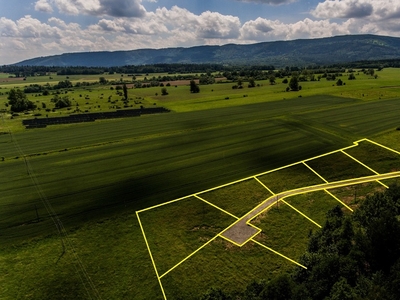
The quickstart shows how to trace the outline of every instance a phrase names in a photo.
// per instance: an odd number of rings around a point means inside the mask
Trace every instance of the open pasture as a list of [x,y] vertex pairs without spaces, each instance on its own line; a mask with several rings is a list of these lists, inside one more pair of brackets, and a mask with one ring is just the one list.
[[[0,109],[7,101],[6,92],[15,87],[22,88],[31,84],[48,84],[53,85],[68,78],[72,83],[82,82],[93,82],[98,81],[100,77],[104,77],[108,80],[128,80],[128,95],[129,103],[125,104],[113,86],[107,85],[95,85],[61,90],[61,96],[69,96],[73,107],[53,110],[54,106],[50,99],[55,95],[44,96],[39,93],[28,94],[28,98],[39,107],[30,114],[20,116],[9,122],[14,131],[23,129],[20,124],[22,118],[32,118],[34,114],[42,114],[38,117],[67,115],[77,111],[100,112],[114,110],[118,107],[137,108],[142,105],[146,107],[163,106],[175,112],[184,112],[222,108],[274,101],[279,101],[291,99],[296,99],[313,96],[332,96],[369,102],[372,100],[378,110],[382,108],[379,104],[380,100],[400,98],[400,88],[397,81],[399,74],[399,69],[385,69],[378,72],[378,79],[373,78],[360,72],[356,74],[356,80],[347,80],[348,73],[344,73],[341,79],[347,84],[343,86],[336,86],[336,81],[328,81],[323,78],[319,81],[301,82],[302,90],[298,92],[286,92],[287,84],[282,83],[283,79],[278,78],[273,86],[266,80],[257,82],[258,86],[254,88],[248,88],[245,81],[243,89],[231,89],[237,83],[218,83],[200,86],[200,93],[191,95],[187,82],[170,82],[171,86],[167,87],[168,96],[161,96],[161,87],[135,88],[130,84],[131,78],[127,74],[52,76],[29,77],[25,80],[5,78],[3,83],[0,79]],[[375,126],[379,126],[382,130],[392,121],[377,119],[370,115],[372,107],[365,108],[364,114],[369,115],[364,122],[376,122]],[[355,124],[348,121],[348,116],[338,114],[333,107],[329,114],[334,114],[343,121],[348,122],[350,126],[357,126],[366,129],[370,126],[359,121]],[[297,119],[297,123],[311,122],[313,115],[307,114],[302,118]],[[166,75],[169,74],[149,74],[148,78]],[[366,130],[363,136],[369,136],[372,132]],[[345,135],[352,134],[351,127]],[[350,117],[352,112],[350,107],[348,113]],[[339,127],[347,125],[338,123]],[[137,79],[145,79],[141,77]]]
[[[240,275],[250,272],[270,274],[288,271],[286,267],[281,268],[274,263],[258,263],[250,266],[243,257],[241,265],[236,265],[236,253],[246,253],[247,258],[256,259],[250,250],[254,251],[254,246],[258,246],[280,258],[300,266],[297,262],[306,249],[311,232],[322,227],[326,219],[326,213],[336,205],[349,212],[356,203],[349,202],[345,193],[360,185],[360,192],[370,194],[372,190],[377,191],[376,186],[384,187],[378,182],[363,182],[354,186],[346,182],[349,178],[338,169],[339,176],[329,178],[324,182],[343,181],[340,188],[333,188],[329,191],[321,187],[314,192],[300,191],[277,201],[248,221],[262,231],[249,239],[239,247],[224,236],[220,226],[210,226],[207,211],[217,209],[223,218],[217,218],[213,221],[215,225],[229,216],[235,217],[230,221],[233,225],[245,210],[250,211],[260,203],[263,187],[265,196],[274,201],[274,196],[262,177],[277,174],[276,181],[295,181],[294,186],[284,186],[288,190],[321,185],[298,166],[305,166],[304,162],[313,162],[313,169],[306,167],[309,171],[330,169],[337,160],[336,154],[344,155],[344,151],[357,148],[361,144],[370,143],[385,149],[390,149],[367,140],[362,140],[342,149],[295,164],[224,185],[208,191],[201,192],[157,206],[138,211],[137,215],[160,286],[166,299],[178,299],[183,295],[190,295],[195,299],[201,295],[207,287],[213,286],[231,291],[243,285],[244,278]],[[209,261],[204,261],[204,255],[219,242],[221,236],[230,243],[225,243],[225,250],[218,252],[223,262],[228,254],[232,256],[228,264],[236,266],[230,270],[209,268]],[[188,246],[196,244],[198,248],[191,253],[187,250],[169,254],[170,249],[182,249],[182,242]],[[192,269],[201,271],[198,277],[199,285],[189,288],[190,284],[194,284],[190,274]],[[197,209],[187,209],[188,202],[199,199],[204,213]],[[359,171],[351,178],[358,178],[371,175]],[[155,221],[148,223],[152,219],[158,219],[161,230],[155,230]],[[166,268],[165,264],[173,259],[177,263]],[[182,261],[177,262],[177,255],[186,254]],[[209,235],[206,231],[215,228],[214,235]],[[209,283],[212,277],[214,284],[202,286],[204,282]],[[232,279],[227,287],[226,278]],[[303,176],[303,184],[299,185],[301,176]],[[250,196],[251,191],[255,191],[255,197]],[[369,169],[366,165],[358,164],[364,168]],[[181,226],[176,226],[174,222],[179,222]],[[250,282],[252,277],[245,278]],[[192,216],[193,210],[198,212]],[[231,215],[235,211],[240,214]],[[193,228],[198,229],[193,234]],[[161,252],[165,258],[160,257]],[[199,293],[195,297],[193,293]],[[181,212],[186,210],[187,214]]]
[[[87,297],[85,275],[82,282],[75,269],[77,259],[67,247],[67,253],[56,263],[63,250],[57,230],[47,212],[27,171],[24,153],[41,190],[67,229],[75,250],[99,293],[105,298],[123,298],[133,294],[138,299],[163,299],[134,211],[162,203],[169,200],[299,161],[346,146],[368,131],[370,136],[393,130],[382,138],[393,142],[386,144],[391,147],[398,139],[396,109],[400,105],[396,99],[382,101],[385,105],[351,99],[324,96],[273,101],[248,105],[145,117],[122,120],[110,120],[86,124],[63,126],[0,135],[0,171],[2,199],[0,205],[0,269],[14,270],[0,280],[0,293],[6,299],[17,299],[19,290],[29,299],[68,298],[68,289],[51,290],[45,279],[34,280],[53,276],[54,282],[62,282],[69,278],[67,286],[77,286],[76,299]],[[244,247],[250,247],[248,253],[217,237],[186,262],[163,277],[168,295],[183,277],[194,276],[182,283],[182,290],[199,281],[198,291],[204,291],[215,278],[220,278],[218,270],[231,270],[243,265],[243,272],[249,276],[244,279],[234,273],[227,273],[222,287],[237,282],[239,287],[243,287],[252,279],[260,278],[263,274],[268,278],[287,270],[292,264],[280,256],[272,255],[267,249],[253,241]],[[234,213],[240,214],[249,208],[230,203],[230,195],[237,193],[255,203],[262,201],[267,192],[258,191],[258,196],[253,197],[244,190],[240,193],[233,190],[206,199],[207,194],[199,195],[211,203],[233,208]],[[385,122],[384,126],[363,120],[373,115],[365,113],[364,107],[369,107]],[[191,265],[203,268],[203,274],[213,274],[208,277],[191,273]],[[273,262],[270,269],[253,269],[262,261]],[[194,219],[193,228],[203,228],[200,220]],[[300,121],[307,114],[316,118],[308,122]],[[305,178],[315,178],[312,172],[305,171]],[[227,252],[222,253],[221,248],[235,253],[235,259]],[[289,176],[280,176],[279,180],[292,181]],[[11,120],[6,119],[2,125],[6,129]],[[350,108],[354,110],[352,116],[345,113]],[[327,112],[334,109],[341,117]],[[60,265],[64,271],[55,275]],[[16,149],[15,144],[22,149],[23,154]],[[166,263],[166,269],[176,260]],[[365,124],[353,128],[351,124]],[[295,182],[301,182],[301,173]],[[283,182],[281,188],[291,185]]]
[[[107,214],[114,209],[120,210],[126,207],[138,209],[156,204],[165,199],[178,197],[196,190],[201,190],[251,174],[256,173],[312,155],[331,149],[342,141],[328,142],[326,137],[315,136],[304,131],[296,131],[279,120],[266,121],[263,116],[257,120],[258,110],[253,114],[245,113],[232,118],[208,111],[195,120],[189,119],[176,123],[172,114],[167,119],[163,116],[151,116],[142,119],[150,126],[136,125],[143,120],[136,119],[114,122],[101,122],[98,127],[77,125],[74,129],[61,127],[45,131],[37,130],[14,136],[29,161],[42,188],[58,213],[63,216],[64,222],[73,224],[90,216]],[[35,217],[35,203],[41,216],[47,215],[31,184],[22,155],[15,150],[9,135],[2,135],[0,143],[0,156],[5,157],[1,170],[3,199],[1,212],[4,217],[2,235],[16,237],[31,229],[40,233],[42,228],[46,228],[51,220],[46,219],[37,224],[31,222]],[[221,123],[205,122],[213,117]],[[13,193],[17,189],[19,193]]]
[[[381,183],[375,182],[368,182],[366,183],[352,185],[334,189],[330,189],[329,192],[348,206],[353,209],[359,205],[367,196],[371,196],[375,193],[384,191],[385,187]],[[389,186],[390,185],[395,183],[399,178],[392,178],[394,179],[382,180],[381,182]]]

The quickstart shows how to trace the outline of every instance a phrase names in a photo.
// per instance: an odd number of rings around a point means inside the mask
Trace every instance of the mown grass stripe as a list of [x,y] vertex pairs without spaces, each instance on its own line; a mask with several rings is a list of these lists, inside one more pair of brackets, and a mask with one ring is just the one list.
[[272,249],[253,239],[250,240],[257,244],[266,249],[278,255],[295,264],[305,269],[307,269],[308,268],[299,263],[292,259],[291,259],[284,255]]
[[157,268],[151,252],[150,247],[147,240],[146,235],[143,228],[138,212],[136,212],[137,218],[143,235],[148,251],[154,268],[159,284],[162,291],[163,296],[165,300],[167,300],[167,298],[161,281],[161,277],[159,276]]
[[307,164],[306,163],[305,161],[301,162],[314,173],[325,182],[328,183],[330,183],[318,173],[312,168]]
[[238,219],[240,218],[236,216],[225,210],[210,202],[202,198],[197,195],[195,195],[193,196],[200,200],[212,206],[225,213],[226,214],[227,214],[233,217],[234,218]]
[[352,212],[353,212],[353,209],[351,208],[342,201],[337,197],[329,191],[325,189],[324,191],[334,198],[336,200],[345,207]]
[[283,199],[279,200],[281,201],[294,210],[310,221],[320,228],[321,228],[323,227],[316,222],[300,211],[293,206],[288,203]]
[[255,179],[266,189],[273,195],[274,195],[276,194],[263,183],[255,176],[254,175],[254,179]]

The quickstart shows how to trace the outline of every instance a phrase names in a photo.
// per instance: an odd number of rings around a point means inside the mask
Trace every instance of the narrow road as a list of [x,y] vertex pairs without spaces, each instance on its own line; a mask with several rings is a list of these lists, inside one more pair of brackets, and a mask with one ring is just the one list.
[[221,235],[227,239],[240,246],[242,246],[250,239],[262,231],[253,226],[248,223],[254,218],[269,208],[273,204],[286,197],[316,191],[341,187],[386,179],[397,177],[400,177],[400,172],[392,172],[390,173],[362,177],[354,179],[333,182],[310,186],[287,191],[274,195],[264,201],[238,220],[224,231]]

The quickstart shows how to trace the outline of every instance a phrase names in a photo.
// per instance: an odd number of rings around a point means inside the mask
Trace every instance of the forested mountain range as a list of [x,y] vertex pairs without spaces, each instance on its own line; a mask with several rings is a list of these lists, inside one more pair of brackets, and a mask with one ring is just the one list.
[[199,46],[187,48],[143,49],[129,51],[68,53],[57,55],[26,60],[15,64],[19,66],[74,66],[97,67],[107,67],[131,65],[143,65],[171,63],[198,64],[204,64],[208,63],[232,65],[274,65],[275,67],[325,65],[329,64],[342,63],[364,60],[379,60],[400,58],[400,38],[374,35],[346,35],[335,37],[286,41],[267,42],[245,45],[228,44],[221,46]]

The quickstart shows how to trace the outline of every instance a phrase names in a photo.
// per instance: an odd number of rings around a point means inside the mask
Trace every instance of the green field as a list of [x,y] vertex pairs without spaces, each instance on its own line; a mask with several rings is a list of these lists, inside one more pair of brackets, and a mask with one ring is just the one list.
[[[279,170],[272,172],[266,174],[259,177],[262,182],[276,194],[285,191],[303,187],[305,181],[310,185],[315,185],[324,183],[324,181],[320,178],[302,163],[297,163],[297,164],[283,168]],[[291,178],[290,182],[287,178]]]
[[306,250],[308,243],[308,238],[311,232],[317,230],[317,226],[299,214],[288,206],[282,203],[280,203],[278,207],[275,206],[266,213],[257,217],[257,218],[251,223],[263,230],[255,239],[265,245],[273,249],[294,260],[298,261],[300,257]]
[[336,152],[322,157],[307,161],[307,165],[309,166],[323,178],[328,182],[345,180],[348,179],[361,177],[374,175],[374,173],[370,170],[354,160],[341,152]]
[[212,206],[196,198],[192,197],[181,201],[163,206],[147,211],[140,213],[139,217],[142,225],[145,229],[147,240],[151,248],[152,254],[160,276],[165,273],[188,256],[217,234],[234,222],[234,218]]
[[[377,182],[369,182],[366,183],[348,186],[329,190],[332,194],[342,201],[351,208],[354,208],[358,206],[360,202],[362,202],[367,196],[371,196],[375,193],[384,191],[386,188],[381,184]],[[396,183],[396,181],[399,179],[395,178],[396,179],[382,180],[382,183],[389,185]]]
[[316,191],[318,192],[307,193],[289,197],[285,199],[285,201],[303,213],[314,221],[318,224],[322,226],[325,222],[326,218],[326,212],[332,209],[336,206],[344,206],[324,191]]
[[[171,86],[167,88],[169,95],[161,97],[161,87],[142,88],[134,89],[130,83],[133,79],[125,74],[101,75],[109,80],[128,84],[129,107],[137,108],[142,105],[146,107],[165,106],[176,112],[185,112],[245,105],[255,103],[263,103],[267,101],[278,101],[303,97],[328,95],[365,101],[373,101],[379,107],[378,100],[400,98],[400,88],[397,81],[399,70],[389,68],[376,72],[378,79],[373,79],[361,72],[356,75],[356,80],[351,81],[347,80],[348,74],[344,73],[341,79],[347,84],[343,86],[336,86],[335,82],[325,80],[310,82],[301,82],[302,88],[301,92],[285,92],[287,84],[283,84],[282,80],[278,78],[275,85],[270,85],[268,81],[257,81],[258,86],[254,88],[248,88],[233,90],[231,86],[236,83],[218,83],[210,85],[202,85],[200,94],[189,94],[189,81],[170,82]],[[123,107],[123,98],[117,95],[117,90],[111,90],[109,86],[94,85],[92,86],[61,90],[61,95],[68,95],[72,101],[72,107],[48,112],[41,108],[44,102],[47,108],[53,109],[55,104],[50,102],[53,95],[45,96],[38,94],[29,94],[28,99],[38,104],[38,109],[30,114],[17,117],[8,124],[15,130],[21,130],[20,122],[22,118],[31,117],[35,114],[41,114],[41,117],[67,115],[78,109],[83,112],[93,112],[115,110],[116,106]],[[47,83],[53,85],[61,81],[69,79],[73,84],[80,82],[95,82],[99,80],[100,75],[83,75],[62,76],[53,75],[49,76],[28,77],[24,82],[22,78],[6,79],[0,80],[0,109],[7,100],[6,92],[15,87],[22,88],[31,84],[38,84],[43,85]],[[337,111],[333,108],[326,111],[334,122],[325,125],[335,124],[344,127],[340,121],[349,121],[352,113],[351,107],[345,112]],[[311,123],[315,118],[306,111],[304,116],[300,115],[293,121],[299,123]],[[378,117],[380,129],[387,128],[391,120],[382,120]],[[359,120],[356,125],[349,122],[349,126],[361,126],[367,128]],[[161,76],[169,74],[150,74],[148,78]],[[364,114],[373,114],[373,110],[366,108]],[[324,114],[318,114],[316,118],[323,118]],[[333,113],[339,120],[332,119]],[[365,131],[364,135],[374,133]],[[372,121],[372,115],[366,121]],[[352,134],[350,128],[346,134]],[[357,106],[352,108],[359,110]],[[143,79],[143,76],[136,79]],[[7,77],[7,73],[2,76]]]
[[[130,89],[132,98],[141,97],[142,104],[164,106],[174,111],[167,114],[54,127],[43,129],[25,130],[21,125],[22,116],[11,119],[6,113],[0,128],[0,159],[0,211],[0,270],[5,270],[0,278],[0,294],[2,299],[85,299],[99,295],[104,299],[162,299],[162,295],[135,212],[142,209],[306,159],[351,145],[353,141],[367,137],[400,151],[398,112],[400,108],[399,90],[380,87],[393,85],[397,70],[381,71],[377,80],[360,77],[343,87],[337,87],[326,81],[304,83],[302,93],[286,93],[282,84],[271,86],[265,82],[260,88],[233,91],[228,83],[201,87],[201,94],[191,96],[186,86],[170,87],[168,97],[155,96],[160,88]],[[166,293],[172,300],[177,292],[183,295],[198,294],[212,286],[232,289],[244,287],[253,279],[270,278],[279,273],[288,271],[292,264],[255,243],[239,249],[218,237],[177,269],[163,277]],[[160,224],[170,223],[189,232],[180,246],[181,254],[174,253],[174,246],[163,254],[163,244],[159,243],[158,261],[165,260],[162,270],[167,270],[178,260],[228,223],[220,212],[196,199],[186,203],[194,210],[188,224],[177,209],[161,219],[155,210],[153,216],[143,214],[143,223],[154,227],[154,238],[158,234],[166,235],[163,242],[173,245],[179,240],[176,235],[168,236],[169,231],[157,230]],[[258,182],[251,180],[223,190],[200,194],[202,198],[238,216],[270,195]],[[304,180],[321,183],[319,178],[302,164],[301,168],[292,172],[288,169],[259,179],[275,193],[290,188],[300,187]],[[370,162],[380,172],[397,168],[397,157],[386,156],[385,151],[379,150],[379,159],[374,160],[365,156],[371,151],[362,145],[362,149],[347,152],[365,163]],[[333,166],[321,171],[330,180],[352,176],[346,169],[348,156],[341,154],[342,172]],[[108,93],[98,87],[93,89],[88,107],[97,104],[106,111]],[[67,238],[61,239],[47,209],[50,205],[65,226]],[[299,256],[304,249],[310,224],[306,223],[298,244],[290,255]],[[42,78],[28,78],[26,82],[0,82],[3,92],[14,86],[39,82]],[[291,236],[283,236],[276,247],[285,251],[290,248]],[[253,265],[271,262],[267,269],[256,269]],[[69,92],[77,99],[84,89]],[[50,99],[38,97],[36,101],[49,103]],[[196,232],[189,229],[201,228],[201,235]],[[62,240],[66,241],[64,256]],[[318,207],[306,208],[318,212]],[[6,96],[2,95],[0,100],[5,102]],[[83,80],[72,76],[71,80]],[[342,191],[334,195],[340,198]],[[358,177],[365,174],[357,171]]]
[[253,208],[271,196],[273,195],[254,179],[250,179],[245,181],[240,182],[222,189],[219,189],[205,193],[200,194],[199,196],[213,204],[238,217],[241,217]]
[[[260,278],[271,279],[278,274],[286,273],[292,268],[292,264],[286,260],[268,251],[259,245],[251,242],[240,248],[234,246],[221,238],[217,238],[198,253],[186,262],[181,267],[166,275],[163,279],[165,292],[168,299],[198,299],[201,294],[212,288],[220,288],[231,292],[243,289],[253,280],[257,280]],[[261,266],[268,266],[267,270]]]

